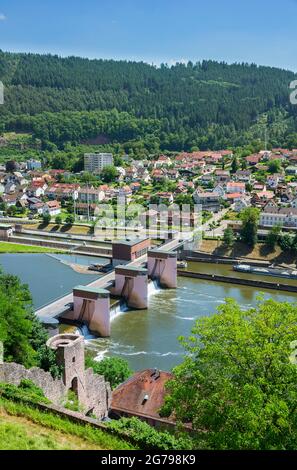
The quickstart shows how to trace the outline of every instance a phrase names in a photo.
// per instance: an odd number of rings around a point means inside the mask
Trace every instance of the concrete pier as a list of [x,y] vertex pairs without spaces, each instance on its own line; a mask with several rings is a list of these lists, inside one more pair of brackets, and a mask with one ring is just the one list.
[[73,309],[63,315],[65,319],[78,322],[79,323],[85,323],[91,331],[98,334],[102,337],[106,337],[110,336],[110,295],[109,291],[105,289],[86,286],[78,286],[73,289]]
[[117,266],[115,269],[115,286],[112,290],[113,294],[120,297],[122,299],[127,303],[128,307],[139,309],[146,309],[148,306],[148,279],[147,270],[143,268],[139,267],[131,266]]
[[177,253],[175,252],[165,251],[156,249],[154,250],[148,250],[148,259],[147,263],[148,269],[148,273],[149,277],[153,280],[157,280],[161,287],[170,288],[177,288]]

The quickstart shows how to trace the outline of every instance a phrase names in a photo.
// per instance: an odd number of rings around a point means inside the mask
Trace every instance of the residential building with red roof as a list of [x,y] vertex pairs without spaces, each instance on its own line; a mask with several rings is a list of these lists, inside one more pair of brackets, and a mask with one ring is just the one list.
[[241,182],[229,181],[226,186],[226,189],[227,193],[239,193],[244,194],[246,190],[246,186],[245,183]]
[[160,410],[165,401],[165,397],[167,393],[165,385],[173,376],[170,372],[166,372],[155,369],[147,369],[138,372],[116,388],[112,393],[111,410],[112,415],[116,417],[130,417],[134,416],[145,421],[152,426],[160,427],[164,427],[168,426],[173,427],[175,424],[174,419],[171,417],[165,419],[160,416]]

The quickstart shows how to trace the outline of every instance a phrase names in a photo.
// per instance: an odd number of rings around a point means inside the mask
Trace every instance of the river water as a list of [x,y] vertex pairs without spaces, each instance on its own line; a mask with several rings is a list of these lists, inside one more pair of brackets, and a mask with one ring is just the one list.
[[[202,316],[214,314],[219,305],[223,303],[225,298],[230,297],[235,298],[245,309],[255,304],[260,292],[252,287],[205,281],[197,279],[179,277],[178,282],[178,288],[174,290],[160,290],[152,293],[149,299],[149,309],[144,311],[134,310],[119,313],[112,322],[110,339],[86,339],[87,348],[98,358],[117,355],[126,359],[134,370],[150,367],[155,367],[165,370],[169,370],[175,365],[181,362],[183,355],[183,351],[177,339],[180,335],[188,335],[196,319]],[[20,276],[23,281],[29,284],[33,297],[35,306],[39,307],[68,292],[77,284],[86,284],[97,278],[97,275],[85,275],[74,272],[71,268],[47,255],[0,255],[0,262],[4,270]],[[233,267],[224,265],[214,265],[206,263],[194,263],[189,266],[189,270],[196,270],[202,272],[215,272],[219,274],[231,274]],[[263,290],[263,297],[282,301],[297,302],[297,295],[292,293]],[[246,275],[233,273],[242,276]]]
[[[5,272],[16,275],[22,280],[22,282],[28,284],[32,294],[34,307],[37,309],[72,291],[73,287],[81,284],[85,285],[98,278],[98,274],[81,274],[76,272],[69,266],[63,262],[75,263],[79,260],[77,255],[58,255],[36,254],[0,254],[0,264]],[[92,258],[92,262],[106,263],[106,259],[102,258]]]

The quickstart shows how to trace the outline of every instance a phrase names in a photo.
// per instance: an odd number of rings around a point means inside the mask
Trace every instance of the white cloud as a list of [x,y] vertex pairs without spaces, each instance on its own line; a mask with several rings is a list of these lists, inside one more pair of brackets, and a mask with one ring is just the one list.
[[4,14],[0,13],[0,21],[5,21],[7,18]]
[[179,58],[181,59],[171,59],[167,62],[169,66],[176,65],[176,63],[188,64],[186,63],[188,63],[188,59],[184,58]]

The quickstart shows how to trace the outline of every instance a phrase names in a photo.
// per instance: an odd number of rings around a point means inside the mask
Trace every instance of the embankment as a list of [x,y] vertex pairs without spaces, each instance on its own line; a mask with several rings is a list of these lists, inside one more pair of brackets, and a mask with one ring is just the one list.
[[200,279],[210,281],[235,284],[255,287],[258,289],[268,289],[282,291],[293,292],[297,292],[297,286],[284,284],[285,283],[279,283],[276,281],[273,282],[263,281],[260,279],[245,279],[228,276],[225,276],[213,274],[201,273],[178,270],[177,272],[178,276]]

